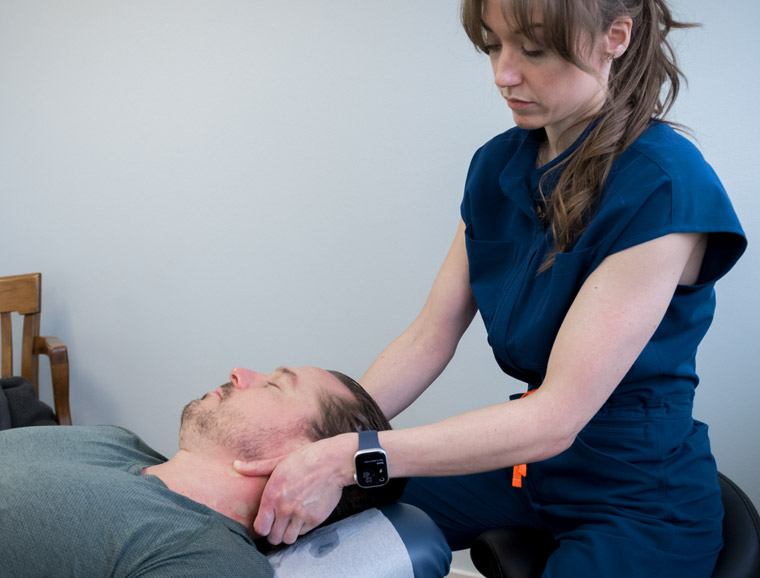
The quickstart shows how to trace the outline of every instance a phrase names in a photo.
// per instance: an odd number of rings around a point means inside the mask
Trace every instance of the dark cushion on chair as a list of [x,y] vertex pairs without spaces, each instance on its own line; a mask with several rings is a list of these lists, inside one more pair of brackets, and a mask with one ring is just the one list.
[[[471,557],[477,569],[488,578],[540,578],[549,555],[558,545],[550,533],[529,528],[514,527],[491,530],[478,537],[471,547]],[[723,524],[724,546],[719,555],[712,578],[760,578],[760,517],[755,507],[743,491],[725,475],[718,473],[725,513]]]
[[32,383],[26,379],[21,377],[0,378],[0,394],[3,398],[0,409],[4,413],[0,422],[5,426],[9,425],[14,428],[21,427],[44,425],[57,425],[54,412],[48,405],[38,400]]
[[476,568],[487,578],[540,578],[549,555],[559,546],[550,532],[526,527],[511,527],[491,530],[478,537],[472,545],[470,551],[471,558]]
[[745,493],[732,481],[724,475],[719,473],[719,480],[725,512],[723,527],[724,546],[720,554],[712,578],[743,578],[747,577],[756,578],[760,575],[760,519],[757,511]]

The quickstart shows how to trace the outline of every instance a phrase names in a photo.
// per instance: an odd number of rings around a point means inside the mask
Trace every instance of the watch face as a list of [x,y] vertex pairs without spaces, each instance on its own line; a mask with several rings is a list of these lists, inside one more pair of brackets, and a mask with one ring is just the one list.
[[359,453],[355,456],[356,478],[357,484],[361,487],[366,488],[382,486],[388,482],[386,454],[382,451],[368,451]]

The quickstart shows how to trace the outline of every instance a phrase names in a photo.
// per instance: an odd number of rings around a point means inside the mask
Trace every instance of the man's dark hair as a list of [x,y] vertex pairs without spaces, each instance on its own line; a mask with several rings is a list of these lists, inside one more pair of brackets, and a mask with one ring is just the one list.
[[[320,419],[312,424],[306,435],[314,441],[342,434],[367,430],[375,430],[379,431],[392,429],[390,423],[374,400],[359,383],[341,372],[329,370],[329,373],[338,379],[352,394],[351,398],[337,395],[323,394],[320,399]],[[341,499],[333,512],[323,524],[329,524],[363,510],[397,501],[401,497],[407,478],[393,478],[384,486],[378,488],[364,489],[354,485],[344,487]]]

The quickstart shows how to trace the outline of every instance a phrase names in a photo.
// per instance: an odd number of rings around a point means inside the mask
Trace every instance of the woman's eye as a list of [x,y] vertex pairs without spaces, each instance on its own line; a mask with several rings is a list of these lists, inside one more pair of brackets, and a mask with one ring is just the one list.
[[535,58],[543,56],[546,52],[542,49],[530,49],[523,47],[521,49],[523,55],[530,58]]
[[493,43],[489,43],[484,46],[485,53],[490,55],[491,54],[498,52],[501,47],[499,44]]

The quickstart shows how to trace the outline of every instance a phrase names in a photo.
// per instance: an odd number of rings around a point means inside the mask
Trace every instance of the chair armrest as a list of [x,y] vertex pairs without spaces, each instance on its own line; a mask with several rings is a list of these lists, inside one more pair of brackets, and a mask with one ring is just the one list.
[[58,338],[50,336],[41,336],[35,338],[33,346],[33,353],[45,355],[49,358],[51,368],[54,406],[59,425],[72,425],[69,403],[69,370],[67,348]]

